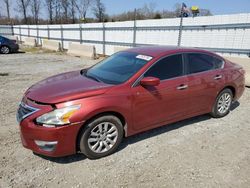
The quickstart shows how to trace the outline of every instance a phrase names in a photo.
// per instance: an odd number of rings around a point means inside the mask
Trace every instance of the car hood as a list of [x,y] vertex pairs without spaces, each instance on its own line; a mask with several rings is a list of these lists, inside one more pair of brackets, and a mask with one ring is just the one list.
[[102,94],[112,87],[112,85],[107,84],[95,81],[86,77],[81,75],[80,71],[75,71],[61,74],[50,77],[37,83],[32,86],[26,91],[25,96],[30,99],[38,102],[50,104],[54,104],[66,101],[92,96],[98,95]]

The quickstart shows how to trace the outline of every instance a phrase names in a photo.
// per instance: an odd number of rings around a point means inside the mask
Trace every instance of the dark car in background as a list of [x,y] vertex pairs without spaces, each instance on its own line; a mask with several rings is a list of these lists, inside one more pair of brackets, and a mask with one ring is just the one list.
[[3,54],[7,54],[15,52],[17,52],[19,48],[19,46],[16,41],[17,40],[14,40],[4,37],[0,35],[0,53]]

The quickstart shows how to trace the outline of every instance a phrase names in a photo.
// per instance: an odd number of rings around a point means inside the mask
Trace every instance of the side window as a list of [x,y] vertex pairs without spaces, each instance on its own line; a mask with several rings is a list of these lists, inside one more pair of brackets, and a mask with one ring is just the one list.
[[223,60],[219,59],[215,57],[214,58],[214,68],[216,69],[221,68],[223,64]]
[[205,54],[193,53],[189,53],[191,54],[187,54],[188,62],[188,74],[195,73],[211,70],[214,68],[213,61],[213,57]]
[[144,75],[146,77],[155,77],[160,79],[161,80],[177,77],[183,75],[183,68],[182,59],[182,55],[178,54],[179,55],[174,55],[164,58],[160,60],[147,71]]

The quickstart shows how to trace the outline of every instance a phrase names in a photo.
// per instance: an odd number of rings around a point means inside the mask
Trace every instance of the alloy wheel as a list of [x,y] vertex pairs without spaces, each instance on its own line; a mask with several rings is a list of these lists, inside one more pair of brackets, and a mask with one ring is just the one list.
[[2,47],[1,48],[1,53],[6,54],[7,54],[11,51],[10,50],[8,47],[4,46]]
[[118,136],[118,132],[117,128],[113,123],[109,122],[102,122],[94,127],[91,131],[88,140],[88,145],[91,150],[96,153],[103,153],[108,151],[116,144]]
[[218,101],[217,109],[219,113],[223,114],[227,112],[229,110],[232,100],[232,98],[230,94],[229,93],[225,93],[222,95],[221,96]]

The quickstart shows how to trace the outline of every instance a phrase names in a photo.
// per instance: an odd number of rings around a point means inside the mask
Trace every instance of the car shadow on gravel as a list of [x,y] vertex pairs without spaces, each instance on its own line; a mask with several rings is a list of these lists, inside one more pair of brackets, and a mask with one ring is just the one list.
[[[119,148],[118,147],[118,151],[119,151],[127,147],[128,145],[133,144],[142,140],[147,139],[152,137],[157,136],[161,134],[175,130],[188,125],[204,121],[208,120],[212,118],[209,114],[204,114],[206,115],[202,115],[194,117],[187,119],[174,123],[162,126],[162,127],[157,128],[141,133],[132,136],[124,139]],[[240,104],[238,101],[234,101],[236,102],[232,103],[230,110],[231,111],[235,110]]]
[[158,128],[153,129],[142,133],[140,133],[124,139],[123,143],[121,145],[118,150],[119,151],[127,147],[127,146],[146,139],[160,135],[164,133],[172,131],[189,125],[192,124],[204,121],[211,119],[211,116],[209,115],[203,115],[195,117],[194,117],[184,120],[174,123],[165,125]]
[[82,161],[87,158],[83,155],[84,154],[79,153],[72,155],[64,157],[51,157],[45,156],[35,153],[33,154],[35,155],[49,161],[61,164],[65,164],[72,163],[80,161]]
[[12,52],[12,54],[22,54],[27,52],[24,51],[19,51],[15,52]]
[[4,54],[0,53],[0,55],[4,56],[14,54],[22,54],[27,52],[23,51],[18,51],[16,52],[12,52],[8,54]]
[[[212,118],[209,114],[205,114],[207,115],[202,115],[194,117],[184,120],[174,123],[170,124],[157,128],[141,133],[134,135],[124,139],[123,141],[116,152],[118,152],[126,148],[128,145],[137,143],[137,142],[168,132],[178,129],[182,127],[190,125],[196,123],[208,120]],[[72,155],[64,157],[49,157],[34,153],[36,155],[46,160],[57,163],[64,164],[72,163],[84,160],[86,157],[82,154],[79,153]],[[232,111],[236,109],[236,108],[241,104],[237,101],[231,105],[231,107],[230,111]]]
[[231,111],[235,110],[239,105],[240,107],[240,103],[238,101],[234,101],[236,102],[233,102],[230,108],[230,112]]

